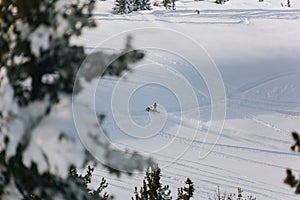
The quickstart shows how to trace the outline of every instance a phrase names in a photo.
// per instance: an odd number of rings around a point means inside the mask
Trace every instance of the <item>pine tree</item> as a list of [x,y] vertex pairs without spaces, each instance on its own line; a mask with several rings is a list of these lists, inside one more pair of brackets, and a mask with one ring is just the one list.
[[182,188],[178,188],[178,195],[177,200],[188,200],[193,197],[194,189],[195,191],[193,183],[188,177],[185,182],[186,186]]
[[142,1],[141,5],[140,10],[151,10],[152,8],[151,9],[151,4],[150,0],[142,0]]
[[114,10],[115,14],[126,14],[130,13],[134,11],[145,10],[151,10],[151,4],[150,0],[116,0]]
[[152,8],[151,9],[151,4],[150,0],[134,0],[134,11],[145,10],[151,10]]
[[[14,1],[4,0],[0,3],[1,33],[1,41],[4,45],[1,51],[1,61],[0,66],[6,66],[8,71],[8,75],[14,89],[15,94],[20,104],[25,105],[30,101],[40,100],[44,98],[46,94],[49,94],[53,102],[58,101],[57,93],[60,91],[68,93],[72,93],[75,75],[81,63],[85,56],[82,46],[71,45],[69,41],[72,36],[79,35],[84,27],[94,27],[95,23],[91,16],[95,1],[87,1],[82,4],[75,4],[65,5],[65,8],[57,8],[57,4],[58,0],[34,0]],[[30,86],[24,87],[24,81],[31,79]],[[46,80],[49,77],[56,77],[52,80]],[[83,10],[88,11],[83,14]],[[67,25],[62,25],[65,21]]]
[[149,168],[146,172],[145,180],[143,189],[146,189],[146,191],[142,191],[146,193],[147,198],[151,199],[149,200],[154,200],[158,199],[158,189],[162,188],[161,187],[160,178],[161,174],[160,176],[161,171],[160,168],[156,167],[152,167],[154,168]]
[[134,4],[133,0],[116,0],[114,10],[115,14],[127,14],[132,12],[133,10],[134,12]]
[[145,178],[144,176],[143,184],[140,190],[140,192],[137,191],[137,187],[135,187],[134,197],[132,197],[132,200],[170,200],[171,198],[171,191],[169,190],[169,186],[162,186],[161,181],[160,183],[161,172],[160,168],[157,166],[153,166],[155,167],[148,168],[145,173]]

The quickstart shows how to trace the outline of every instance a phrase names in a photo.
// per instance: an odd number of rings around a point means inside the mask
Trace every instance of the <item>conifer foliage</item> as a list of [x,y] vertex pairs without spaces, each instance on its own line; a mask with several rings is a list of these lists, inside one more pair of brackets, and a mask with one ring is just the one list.
[[[70,1],[46,0],[32,0],[16,1],[4,0],[0,2],[0,32],[1,36],[0,38],[1,48],[0,53],[1,57],[0,66],[6,66],[10,80],[14,89],[15,95],[18,99],[20,104],[25,105],[30,101],[43,99],[46,94],[50,94],[53,102],[58,100],[57,93],[60,91],[70,93],[72,92],[75,75],[85,55],[81,46],[71,45],[69,41],[71,37],[80,35],[83,27],[93,27],[96,25],[91,16],[95,1],[83,1],[79,4],[71,4]],[[23,83],[27,81],[28,85]]]
[[186,186],[184,187],[178,188],[178,196],[177,200],[189,200],[193,197],[194,189],[195,191],[193,183],[188,177],[185,182]]
[[[154,166],[156,167],[148,168],[145,173],[145,177],[143,181],[143,184],[139,191],[137,187],[135,187],[134,196],[133,198],[132,196],[132,200],[172,200],[171,191],[168,184],[163,186],[160,181],[161,174],[161,170],[158,166]],[[187,178],[185,182],[186,186],[178,189],[178,195],[177,199],[180,200],[188,200],[192,198],[194,190],[193,182],[188,178]]]
[[145,177],[144,178],[142,187],[141,187],[139,193],[136,186],[135,188],[134,197],[133,196],[132,200],[158,200],[161,195],[161,194],[167,192],[164,190],[168,188],[169,187],[162,187],[162,185],[160,181],[161,173],[161,171],[159,167],[157,166],[153,166],[155,167],[148,168],[145,173]]
[[151,4],[150,0],[134,0],[134,11],[145,10],[151,10],[152,8],[151,9]]
[[134,5],[132,0],[116,0],[115,2],[114,13],[117,14],[126,14],[131,13],[134,9]]
[[102,178],[100,183],[97,189],[95,190],[91,189],[88,187],[92,180],[92,179],[94,168],[88,166],[88,168],[86,173],[83,177],[80,173],[79,175],[75,167],[71,166],[70,169],[70,173],[69,177],[75,180],[81,184],[85,188],[88,193],[89,197],[89,200],[112,200],[113,198],[113,196],[109,195],[105,190],[108,186],[108,184],[105,178]]
[[114,13],[117,14],[128,14],[134,11],[145,10],[152,10],[150,0],[116,0],[115,2]]
[[31,163],[30,167],[25,166],[23,163],[23,152],[28,144],[29,143],[20,143],[18,146],[16,155],[9,158],[7,156],[7,146],[10,142],[7,136],[5,142],[5,148],[0,153],[0,167],[1,171],[0,194],[0,199],[11,198],[6,196],[11,192],[5,187],[11,184],[16,184],[18,191],[14,192],[18,194],[14,198],[19,197],[18,199],[34,200],[49,199],[61,199],[84,200],[110,200],[114,198],[104,191],[108,186],[104,177],[96,190],[89,189],[88,186],[91,183],[92,173],[94,169],[89,166],[86,175],[83,176],[78,174],[75,167],[70,166],[70,173],[66,179],[61,178],[48,172],[41,173],[38,171],[36,163]]

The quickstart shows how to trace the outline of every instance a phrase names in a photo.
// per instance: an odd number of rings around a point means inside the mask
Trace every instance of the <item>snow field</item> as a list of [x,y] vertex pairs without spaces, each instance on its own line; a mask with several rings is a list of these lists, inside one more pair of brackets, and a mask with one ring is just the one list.
[[[300,86],[299,76],[300,34],[300,2],[292,1],[292,8],[281,7],[281,1],[263,1],[233,0],[221,6],[208,1],[176,1],[177,10],[166,10],[160,7],[153,7],[152,11],[139,12],[126,15],[111,15],[112,1],[98,2],[94,17],[99,21],[99,27],[95,30],[87,31],[77,43],[83,43],[87,49],[100,48],[122,48],[125,31],[131,31],[133,38],[133,45],[138,48],[144,43],[162,43],[166,51],[155,49],[146,49],[146,57],[142,62],[132,66],[134,70],[119,78],[106,77],[100,80],[94,99],[97,112],[107,114],[102,127],[107,131],[111,143],[117,148],[134,150],[153,157],[162,169],[162,183],[170,185],[174,197],[176,196],[177,188],[183,186],[183,182],[187,176],[193,181],[196,189],[194,199],[207,199],[219,185],[221,189],[230,192],[235,192],[237,187],[241,187],[246,195],[252,195],[261,200],[269,200],[298,199],[290,188],[283,183],[287,166],[299,174],[300,155],[289,150],[292,140],[289,132],[299,130]],[[200,44],[217,66],[226,91],[226,117],[224,122],[222,117],[212,120],[212,109],[221,110],[222,100],[212,106],[211,95],[205,77],[196,75],[191,63],[204,64],[202,54],[182,40],[178,40],[174,35],[160,34],[149,27],[168,29],[178,32]],[[124,176],[120,178],[111,177],[106,170],[97,167],[95,179],[104,175],[110,184],[109,191],[115,195],[117,199],[129,199],[133,194],[134,186],[141,186],[143,174],[135,174],[131,177]],[[176,83],[183,80],[188,82],[198,102],[190,101],[192,93],[187,93],[186,98],[178,98],[178,91],[187,91],[180,83],[174,88],[157,83],[163,82]],[[147,113],[144,107],[156,102],[163,113]],[[187,56],[180,56],[171,52],[179,47]],[[135,125],[134,129],[127,126],[129,118]],[[221,132],[213,124],[221,125],[225,123]],[[117,109],[118,119],[112,115],[113,109]],[[118,97],[112,93],[119,87]],[[148,30],[141,35],[139,29]],[[139,135],[137,130],[147,130]],[[203,158],[203,152],[210,152]],[[199,16],[194,10],[200,9]],[[121,107],[112,106],[113,102]],[[211,136],[212,142],[206,139]]]

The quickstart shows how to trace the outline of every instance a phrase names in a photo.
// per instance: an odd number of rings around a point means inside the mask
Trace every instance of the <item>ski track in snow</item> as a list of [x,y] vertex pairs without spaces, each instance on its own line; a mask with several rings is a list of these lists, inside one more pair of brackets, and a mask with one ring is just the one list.
[[[295,78],[299,76],[299,71],[295,71],[284,74],[273,76],[274,77],[264,79],[238,89],[237,95],[230,98],[230,103],[239,105],[244,107],[257,108],[263,109],[268,111],[272,111],[284,114],[295,115],[300,115],[300,88],[294,81],[289,79]],[[281,79],[286,79],[285,83],[280,84],[275,82]],[[289,95],[285,93],[291,93],[289,94],[294,95],[293,100],[288,100]],[[276,96],[272,96],[275,92],[276,90]],[[255,119],[251,115],[250,118]],[[272,125],[275,130],[276,127]],[[282,131],[284,130],[277,129],[277,130]],[[269,92],[270,90],[273,94]]]

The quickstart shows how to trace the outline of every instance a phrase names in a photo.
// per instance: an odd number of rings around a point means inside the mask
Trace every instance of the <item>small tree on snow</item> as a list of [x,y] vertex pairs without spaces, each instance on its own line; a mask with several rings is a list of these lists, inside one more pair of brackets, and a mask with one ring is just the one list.
[[188,200],[193,197],[194,189],[195,191],[193,183],[188,177],[185,182],[186,186],[182,188],[183,187],[179,188],[178,189],[178,195],[177,200]]
[[243,193],[243,191],[242,189],[238,187],[237,189],[237,193],[232,193],[228,194],[225,192],[221,192],[219,188],[219,186],[216,191],[212,197],[209,197],[209,200],[256,200],[256,197],[250,196],[252,195],[245,197],[244,197],[242,193]]
[[[284,179],[284,183],[288,185],[293,188],[295,188],[295,192],[296,194],[300,194],[300,178],[297,179],[293,174],[291,169],[286,169],[286,178]],[[298,133],[297,132],[293,132],[291,133],[294,141],[294,143],[291,147],[291,150],[296,152],[300,152],[300,137]]]

